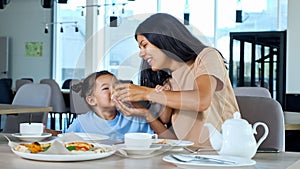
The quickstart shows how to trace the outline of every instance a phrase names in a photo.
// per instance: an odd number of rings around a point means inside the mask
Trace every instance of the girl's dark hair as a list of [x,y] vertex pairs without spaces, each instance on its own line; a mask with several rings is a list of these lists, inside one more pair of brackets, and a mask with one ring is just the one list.
[[102,70],[104,71],[95,72],[86,77],[83,81],[73,85],[71,87],[72,90],[78,93],[80,92],[80,96],[84,98],[85,98],[93,93],[96,79],[100,76],[105,75],[111,75],[115,77],[115,75],[106,70]]

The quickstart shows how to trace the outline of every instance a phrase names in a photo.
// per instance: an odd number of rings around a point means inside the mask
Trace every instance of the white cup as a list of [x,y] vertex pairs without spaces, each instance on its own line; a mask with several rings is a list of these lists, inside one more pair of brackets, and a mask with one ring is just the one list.
[[20,134],[23,135],[42,135],[43,131],[43,123],[20,123],[19,130],[20,128]]
[[158,138],[157,134],[143,133],[126,133],[124,136],[125,139],[124,140],[126,147],[135,148],[149,148],[151,145],[153,141],[153,139],[157,139]]

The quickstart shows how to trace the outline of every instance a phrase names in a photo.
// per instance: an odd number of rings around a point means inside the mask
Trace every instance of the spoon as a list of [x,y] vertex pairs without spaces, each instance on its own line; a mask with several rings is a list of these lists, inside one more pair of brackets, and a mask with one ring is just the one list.
[[8,144],[10,147],[14,147],[18,145],[18,144],[12,141],[4,134],[1,134],[8,140]]

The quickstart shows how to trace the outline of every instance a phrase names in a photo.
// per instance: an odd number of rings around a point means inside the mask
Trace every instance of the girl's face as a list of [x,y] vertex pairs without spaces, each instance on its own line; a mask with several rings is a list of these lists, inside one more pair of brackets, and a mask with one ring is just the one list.
[[87,96],[89,97],[88,101],[90,105],[95,106],[96,106],[101,109],[110,108],[114,108],[115,106],[114,102],[112,101],[111,100],[111,95],[113,88],[113,84],[117,81],[115,77],[111,75],[102,75],[98,77],[95,82],[94,91],[92,95],[93,96]]
[[150,66],[153,71],[155,71],[160,70],[165,68],[169,68],[170,63],[171,59],[157,47],[148,41],[145,36],[141,35],[137,35],[137,40],[140,50],[139,56],[145,60]]

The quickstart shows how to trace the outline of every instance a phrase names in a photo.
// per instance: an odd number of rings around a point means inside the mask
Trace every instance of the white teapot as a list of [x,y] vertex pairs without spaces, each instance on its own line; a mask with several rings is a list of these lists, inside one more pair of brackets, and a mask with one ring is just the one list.
[[[211,144],[214,149],[217,150],[220,155],[229,155],[242,157],[250,159],[255,155],[257,150],[259,146],[266,138],[269,132],[269,130],[266,124],[261,122],[257,122],[252,126],[246,120],[242,119],[239,112],[234,112],[234,118],[226,120],[222,126],[222,135],[212,124],[208,123],[205,124],[209,131],[210,139]],[[264,131],[265,131],[262,137],[261,137],[257,143],[254,134],[257,134],[256,128],[260,125],[264,126]]]

